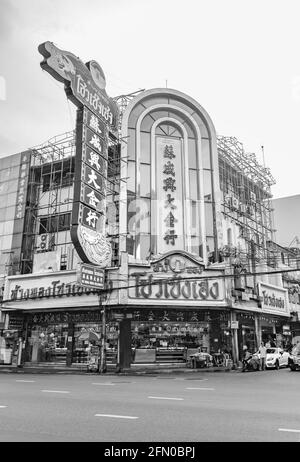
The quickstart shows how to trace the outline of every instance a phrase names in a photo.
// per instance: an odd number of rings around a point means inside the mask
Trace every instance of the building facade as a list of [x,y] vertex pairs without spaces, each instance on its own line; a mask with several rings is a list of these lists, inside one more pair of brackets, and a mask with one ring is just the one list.
[[[3,275],[5,280],[1,315],[3,363],[32,364],[53,362],[73,366],[85,364],[90,360],[91,352],[98,353],[101,335],[106,335],[107,359],[123,368],[139,362],[187,362],[190,354],[200,350],[213,356],[213,361],[218,364],[224,353],[236,364],[241,358],[243,345],[254,351],[262,340],[271,340],[283,347],[286,341],[282,335],[290,319],[290,305],[287,288],[283,286],[281,274],[270,265],[268,242],[273,241],[271,187],[274,181],[269,170],[259,165],[254,154],[246,154],[241,144],[234,138],[217,137],[215,128],[210,117],[197,101],[179,91],[165,88],[142,91],[122,105],[122,121],[119,140],[111,140],[108,157],[107,215],[106,232],[113,249],[111,263],[106,269],[105,290],[99,292],[81,286],[77,280],[79,259],[70,237],[72,201],[74,184],[74,133],[66,134],[30,151],[26,206],[22,213],[23,224],[20,256],[11,272]],[[106,315],[106,329],[103,329],[103,311]]]

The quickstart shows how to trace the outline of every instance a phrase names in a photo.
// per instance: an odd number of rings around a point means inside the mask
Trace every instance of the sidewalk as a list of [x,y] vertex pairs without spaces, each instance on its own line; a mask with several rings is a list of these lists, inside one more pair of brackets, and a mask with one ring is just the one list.
[[[107,366],[107,371],[104,375],[125,375],[129,376],[140,375],[147,375],[170,374],[176,373],[177,374],[189,374],[203,372],[237,372],[241,369],[233,369],[226,367],[220,367],[198,368],[193,369],[176,365],[177,364],[133,364],[130,368],[122,369],[122,371],[118,372],[115,365],[109,364]],[[56,374],[79,375],[100,375],[96,372],[89,372],[86,367],[80,369],[69,367],[37,367],[31,366],[21,367],[2,365],[0,365],[0,373],[40,374]]]

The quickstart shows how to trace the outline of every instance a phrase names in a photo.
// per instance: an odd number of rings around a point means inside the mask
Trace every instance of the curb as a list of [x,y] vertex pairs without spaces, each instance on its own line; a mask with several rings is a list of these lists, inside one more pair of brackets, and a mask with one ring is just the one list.
[[[181,368],[141,368],[136,370],[128,369],[124,369],[118,372],[113,369],[113,370],[108,369],[104,375],[134,376],[160,375],[161,374],[188,374],[201,373],[240,372],[239,368],[235,369],[223,368],[199,368],[195,369]],[[8,367],[2,368],[0,365],[0,373],[34,374],[40,374],[81,375],[103,375],[96,372],[91,372],[83,370],[82,371],[78,370],[41,368],[32,368],[12,367]]]

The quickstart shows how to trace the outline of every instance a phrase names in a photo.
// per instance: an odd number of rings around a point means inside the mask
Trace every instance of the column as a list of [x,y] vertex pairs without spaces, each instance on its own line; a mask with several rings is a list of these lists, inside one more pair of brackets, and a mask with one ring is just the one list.
[[118,363],[120,369],[125,368],[129,368],[131,364],[131,319],[125,319],[120,322],[119,327],[118,353]]
[[254,314],[255,328],[255,337],[256,349],[257,351],[261,343],[261,325],[260,318],[259,314]]
[[[238,337],[238,329],[232,329],[231,327],[232,337],[232,347],[233,361],[233,365],[236,367],[238,364],[239,356]],[[230,323],[232,323],[232,321],[237,321],[237,317],[235,312],[231,311],[233,312],[230,312]]]
[[70,367],[72,363],[73,350],[74,338],[74,324],[73,322],[68,324],[68,329],[67,346],[66,365]]

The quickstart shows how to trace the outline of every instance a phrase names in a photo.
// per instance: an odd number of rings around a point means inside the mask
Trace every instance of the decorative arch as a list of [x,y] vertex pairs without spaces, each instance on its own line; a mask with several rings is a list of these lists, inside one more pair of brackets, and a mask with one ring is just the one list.
[[[182,146],[181,150],[183,195],[184,199],[190,199],[190,183],[197,191],[196,212],[198,217],[196,238],[199,242],[199,252],[195,251],[196,246],[191,244],[193,236],[189,233],[192,226],[193,213],[186,200],[182,210],[182,217],[184,221],[183,244],[179,250],[186,251],[202,259],[206,263],[211,248],[216,253],[217,245],[216,216],[219,211],[215,196],[219,196],[218,160],[215,128],[207,112],[191,97],[175,90],[167,89],[156,89],[143,92],[131,101],[123,115],[122,128],[122,138],[126,140],[131,137],[131,147],[128,147],[128,143],[123,143],[121,153],[121,178],[128,178],[128,166],[130,162],[135,162],[135,198],[141,198],[141,186],[145,176],[141,179],[141,170],[143,163],[141,159],[142,145],[141,147],[142,125],[146,117],[153,117],[153,122],[148,129],[150,136],[150,164],[149,173],[151,177],[150,214],[151,254],[155,255],[160,253],[156,241],[158,211],[154,202],[157,198],[157,181],[156,160],[157,152],[156,141],[157,137],[156,128],[163,124],[169,124],[178,127],[178,131],[182,134]],[[120,194],[120,251],[126,251],[127,218],[127,190],[125,181],[121,181]],[[137,242],[141,238],[140,227],[141,221],[137,220],[136,231],[136,246],[133,257],[137,260],[143,260],[146,258]],[[196,169],[190,168],[190,145],[195,146],[196,158]],[[131,154],[130,149],[134,149],[134,159],[128,160]],[[130,117],[135,120],[128,127]],[[193,171],[193,183],[190,177],[191,171]],[[194,136],[188,136],[192,129]],[[206,164],[203,162],[205,150]],[[210,196],[210,204],[206,198]],[[161,112],[168,115],[160,116]],[[149,254],[147,260],[152,259]],[[209,157],[209,169],[207,166]],[[209,194],[205,193],[208,188]],[[133,168],[131,164],[131,172]]]

